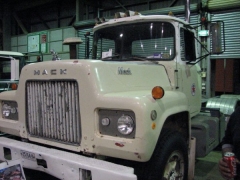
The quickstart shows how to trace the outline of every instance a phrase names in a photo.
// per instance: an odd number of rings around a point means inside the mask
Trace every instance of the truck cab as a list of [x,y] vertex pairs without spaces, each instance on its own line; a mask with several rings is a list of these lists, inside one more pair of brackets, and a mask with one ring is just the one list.
[[[190,62],[195,62],[200,55],[199,52],[195,31],[191,29],[187,22],[171,16],[152,16],[136,16],[128,17],[128,21],[124,18],[115,19],[98,25],[94,28],[93,47],[93,59],[100,59],[104,61],[109,61],[126,62],[127,65],[130,62],[148,62],[165,68],[170,84],[172,90],[184,93],[187,98],[189,112],[192,117],[199,112],[201,104],[201,77],[200,68],[197,63],[194,67]],[[164,86],[166,84],[160,83],[158,85]],[[160,76],[155,78],[161,80]],[[119,73],[123,69],[119,68]]]

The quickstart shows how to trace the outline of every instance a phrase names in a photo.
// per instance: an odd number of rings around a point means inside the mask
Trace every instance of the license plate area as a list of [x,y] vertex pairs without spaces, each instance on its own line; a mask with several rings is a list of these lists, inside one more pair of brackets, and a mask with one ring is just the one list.
[[22,158],[27,159],[32,161],[36,161],[36,159],[35,154],[30,152],[21,150],[20,153]]

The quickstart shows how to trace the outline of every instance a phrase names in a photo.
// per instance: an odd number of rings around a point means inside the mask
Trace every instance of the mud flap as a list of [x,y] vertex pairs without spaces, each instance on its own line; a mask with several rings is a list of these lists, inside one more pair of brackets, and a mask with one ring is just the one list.
[[195,161],[196,145],[196,139],[195,137],[191,137],[190,145],[189,160],[188,176],[188,180],[193,180],[194,178],[195,165]]

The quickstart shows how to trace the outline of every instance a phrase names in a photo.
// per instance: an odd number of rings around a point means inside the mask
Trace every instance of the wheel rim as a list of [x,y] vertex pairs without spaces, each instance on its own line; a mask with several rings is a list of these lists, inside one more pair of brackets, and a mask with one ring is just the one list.
[[178,151],[173,151],[175,152],[172,152],[168,159],[167,163],[165,167],[163,179],[166,180],[181,180],[183,179],[184,171],[184,160],[183,155],[182,153]]

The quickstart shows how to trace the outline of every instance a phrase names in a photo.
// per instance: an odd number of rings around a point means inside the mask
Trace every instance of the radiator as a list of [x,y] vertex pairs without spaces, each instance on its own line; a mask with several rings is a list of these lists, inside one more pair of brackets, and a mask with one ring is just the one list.
[[28,133],[32,136],[48,139],[54,141],[76,145],[80,145],[81,133],[79,98],[78,85],[76,81],[28,81],[26,84],[26,104],[27,106],[26,111],[27,125]]

